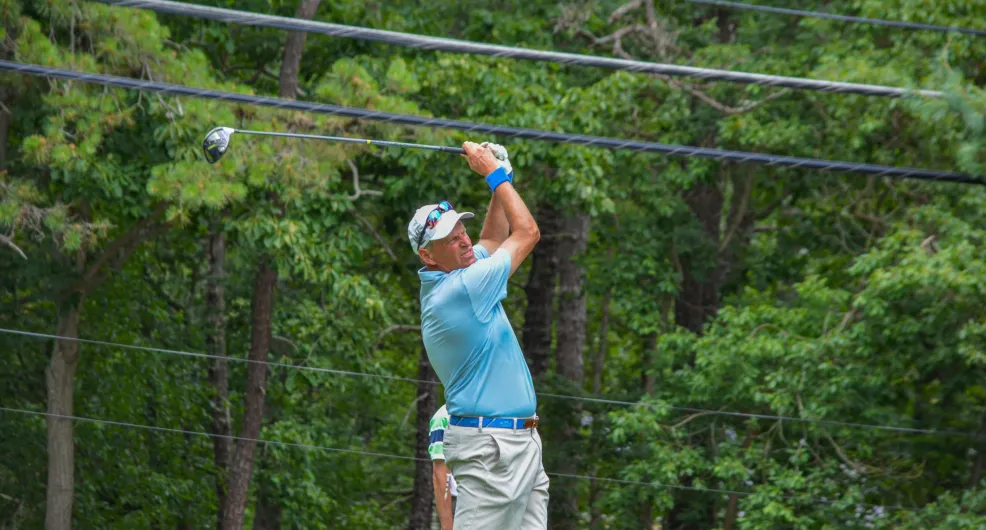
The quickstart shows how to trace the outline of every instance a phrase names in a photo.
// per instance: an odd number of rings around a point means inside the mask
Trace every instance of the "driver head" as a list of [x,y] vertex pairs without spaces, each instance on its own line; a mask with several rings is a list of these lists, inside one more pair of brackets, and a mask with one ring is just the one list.
[[224,155],[228,148],[231,136],[235,132],[234,129],[227,127],[216,127],[207,134],[203,142],[203,151],[208,162],[215,163]]

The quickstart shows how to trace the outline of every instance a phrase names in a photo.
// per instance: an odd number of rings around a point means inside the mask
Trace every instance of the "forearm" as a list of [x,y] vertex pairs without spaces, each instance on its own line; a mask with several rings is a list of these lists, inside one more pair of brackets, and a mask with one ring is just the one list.
[[502,208],[505,220],[508,224],[508,229],[515,234],[521,234],[526,238],[539,239],[539,229],[530,211],[511,183],[505,182],[496,187],[494,194],[494,201]]
[[435,466],[433,473],[433,486],[439,520],[442,530],[452,530],[453,526],[453,517],[451,496],[447,489],[447,470],[442,466]]
[[508,224],[510,234],[497,250],[506,250],[510,256],[510,275],[514,274],[519,266],[526,258],[540,239],[540,233],[536,222],[510,181],[505,169],[499,166],[491,150],[479,148],[476,143],[466,142],[462,145],[467,153],[470,167],[485,178],[487,184],[494,193],[495,205],[501,206]]
[[510,225],[503,208],[498,197],[494,194],[489,204],[486,217],[484,223],[480,236],[480,241],[489,246],[495,248],[486,248],[490,253],[494,252],[498,246],[510,236]]
[[441,498],[436,498],[436,507],[440,524],[442,530],[452,530],[454,519],[452,509],[452,499],[450,494]]

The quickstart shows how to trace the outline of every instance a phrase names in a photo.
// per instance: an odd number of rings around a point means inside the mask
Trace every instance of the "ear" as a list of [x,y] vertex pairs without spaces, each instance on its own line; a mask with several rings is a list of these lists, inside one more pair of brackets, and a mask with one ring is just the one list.
[[420,259],[427,265],[432,267],[437,266],[437,262],[433,259],[428,250],[423,248],[419,248],[418,252]]

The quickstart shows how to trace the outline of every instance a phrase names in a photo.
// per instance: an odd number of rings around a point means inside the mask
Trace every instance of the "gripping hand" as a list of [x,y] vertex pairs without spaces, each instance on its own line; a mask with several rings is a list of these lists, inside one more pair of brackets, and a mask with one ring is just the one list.
[[492,151],[497,161],[499,166],[504,168],[508,175],[508,180],[513,184],[513,170],[509,159],[507,150],[501,145],[489,142],[483,142],[480,146],[488,148]]

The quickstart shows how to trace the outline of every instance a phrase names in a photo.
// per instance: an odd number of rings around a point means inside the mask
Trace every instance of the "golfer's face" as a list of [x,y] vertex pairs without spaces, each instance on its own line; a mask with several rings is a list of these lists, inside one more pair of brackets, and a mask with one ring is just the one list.
[[462,223],[459,222],[450,234],[445,239],[434,241],[433,246],[432,257],[442,269],[453,270],[467,267],[476,261],[471,240]]

